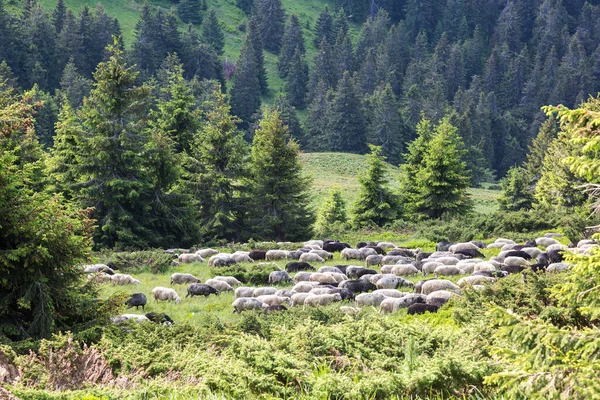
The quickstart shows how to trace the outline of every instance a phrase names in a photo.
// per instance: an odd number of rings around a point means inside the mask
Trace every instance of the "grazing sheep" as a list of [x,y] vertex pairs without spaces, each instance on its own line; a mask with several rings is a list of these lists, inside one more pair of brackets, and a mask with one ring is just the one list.
[[322,240],[310,240],[304,243],[304,247],[316,246],[322,249],[324,244],[324,241]]
[[378,293],[362,293],[357,295],[355,299],[357,307],[364,306],[368,306],[379,307],[380,305],[387,297],[382,294]]
[[395,264],[391,265],[382,265],[380,270],[382,274],[391,274],[392,269],[397,265]]
[[333,272],[328,272],[327,274],[331,275],[335,280],[338,284],[343,281],[348,279],[348,278],[345,274]]
[[497,256],[499,257],[502,255],[505,259],[509,257],[518,257],[522,258],[526,260],[530,260],[532,257],[529,253],[521,250],[507,250],[509,251],[502,252]]
[[359,266],[348,266],[346,269],[346,275],[350,278],[358,278],[358,273],[362,271],[366,270],[366,268]]
[[349,248],[351,247],[349,244],[341,242],[337,242],[333,241],[335,242],[325,242],[323,245],[323,250],[325,250],[329,252],[340,252],[344,250],[345,248]]
[[480,285],[484,283],[493,283],[497,280],[494,278],[483,276],[475,276],[471,275],[473,276],[469,276],[461,278],[457,283],[460,288],[467,286]]
[[268,305],[255,298],[248,298],[242,297],[244,298],[239,298],[235,300],[232,304],[234,313],[240,313],[244,311],[257,310],[262,310],[269,307]]
[[174,321],[168,315],[164,313],[151,312],[144,315],[149,320],[153,322],[158,324],[173,325]]
[[351,259],[358,260],[363,260],[365,259],[365,255],[359,250],[350,248],[343,249],[340,255],[341,259],[348,260],[353,260]]
[[238,263],[247,262],[252,263],[255,261],[247,254],[233,254],[231,257]]
[[444,304],[449,301],[452,297],[457,295],[458,294],[445,290],[439,290],[441,291],[436,291],[429,294],[427,297],[426,303],[429,304],[434,304],[440,306]]
[[433,292],[441,290],[458,291],[460,290],[460,287],[451,282],[452,281],[438,279],[434,279],[423,283],[421,287],[420,293],[427,295]]
[[444,265],[445,264],[435,261],[430,261],[423,264],[422,270],[423,274],[433,274],[436,268]]
[[181,303],[181,299],[175,290],[170,288],[160,287],[156,287],[151,291],[154,299],[156,303],[158,300],[169,301],[173,301],[177,304]]
[[221,280],[213,279],[209,279],[204,283],[216,289],[217,291],[222,292],[233,291],[233,288],[226,282]]
[[347,280],[340,283],[338,287],[341,288],[345,288],[356,294],[361,293],[372,291],[378,289],[375,285],[369,281],[364,279],[359,279],[357,280]]
[[546,248],[551,245],[556,244],[561,244],[559,241],[553,238],[547,237],[539,237],[541,238],[536,238],[535,241],[537,246],[541,246]]
[[130,296],[130,298],[125,302],[125,306],[126,304],[128,309],[129,308],[136,307],[136,311],[140,305],[141,306],[144,311],[144,308],[147,303],[147,298],[145,294],[141,293],[135,293]]
[[403,308],[407,308],[414,304],[421,303],[425,303],[426,297],[418,294],[409,294],[401,298],[387,298],[381,302],[380,307],[380,311],[383,313],[393,313],[398,311]]
[[258,297],[264,295],[271,295],[276,293],[277,291],[278,290],[272,287],[259,287],[261,288],[256,288],[253,292],[252,297]]
[[283,297],[286,297],[291,298],[294,294],[298,293],[297,292],[291,289],[280,289],[275,292],[275,295]]
[[176,284],[197,283],[201,283],[201,280],[197,278],[191,274],[185,273],[175,273],[171,275],[170,285]]
[[315,295],[309,292],[300,292],[302,293],[297,293],[292,296],[291,299],[291,305],[294,306],[303,305],[305,301],[305,299],[311,296]]
[[208,262],[208,266],[211,267],[229,266],[238,263],[231,256],[230,254],[220,253],[210,257]]
[[195,283],[191,283],[187,289],[187,293],[185,297],[202,296],[209,297],[210,293],[211,294],[219,295],[219,291],[213,287],[207,284]]
[[454,257],[450,257],[446,256],[447,257],[440,257],[435,259],[435,262],[437,262],[441,263],[445,265],[455,265],[460,261],[458,258]]
[[288,297],[283,297],[274,294],[270,295],[266,295],[258,296],[256,298],[260,301],[270,306],[275,305],[280,305],[284,303],[289,304],[290,304],[290,298]]
[[557,262],[559,263],[553,263],[548,266],[546,270],[548,272],[557,272],[564,271],[570,268],[571,266],[568,264],[561,262]]
[[[519,273],[526,269],[526,267],[524,266],[516,266],[510,267],[505,265],[501,267],[501,271],[503,272],[507,272],[509,274]],[[534,264],[530,267],[534,268],[534,265],[538,266],[537,265],[539,264]]]
[[264,314],[266,315],[270,314],[274,312],[286,311],[289,309],[283,305],[271,305],[264,309]]
[[374,255],[380,255],[375,248],[371,247],[364,247],[358,250],[360,251],[358,252],[362,253],[364,259],[369,256]]
[[248,255],[249,257],[255,261],[261,260],[265,260],[267,251],[263,250],[252,250]]
[[505,277],[509,275],[510,274],[506,271],[500,270],[502,271],[479,271],[472,273],[472,276],[483,276],[497,278],[501,278]]
[[287,272],[308,271],[315,271],[315,267],[314,267],[309,264],[305,262],[289,262],[291,263],[287,263],[285,268]]
[[234,296],[235,298],[248,297],[253,297],[253,292],[257,289],[253,287],[237,287],[234,292]]
[[111,281],[111,275],[108,274],[103,272],[96,272],[94,273],[90,273],[87,278],[88,282],[103,283]]
[[314,282],[302,281],[293,286],[292,290],[294,290],[299,293],[305,293],[310,292],[311,289],[318,286],[318,282]]
[[109,275],[113,275],[115,274],[114,270],[107,265],[103,264],[94,264],[90,265],[84,265],[84,272],[89,273],[103,272],[104,273]]
[[360,271],[356,272],[356,276],[357,278],[361,278],[365,276],[365,275],[376,274],[377,274],[377,271],[372,269],[364,269],[362,270],[358,270]]
[[214,255],[219,253],[218,251],[210,248],[206,248],[208,249],[204,249],[198,250],[194,253],[202,258],[208,258]]
[[312,250],[308,253],[316,254],[325,260],[330,260],[333,258],[333,254],[328,252],[324,250]]
[[429,258],[429,261],[432,261],[437,258],[448,257],[453,257],[457,258],[459,257],[455,254],[451,252],[447,251],[443,252],[441,251],[437,251],[435,252],[430,254],[428,258]]
[[195,254],[185,253],[187,254],[180,254],[178,257],[178,262],[181,264],[188,263],[205,262],[205,259],[199,255]]
[[400,261],[404,262],[403,263],[407,261],[407,258],[403,256],[398,256],[386,255],[388,256],[384,256],[381,261],[381,264],[385,265],[386,264],[395,264]]
[[391,298],[399,298],[403,297],[408,293],[397,291],[399,290],[393,289],[378,289],[372,292],[374,293],[378,293]]
[[473,249],[470,249],[466,250],[457,250],[454,255],[460,255],[471,258],[485,258],[485,255],[478,250]]
[[428,304],[412,304],[412,305],[408,307],[408,312],[407,310],[408,315],[424,314],[424,313],[428,312],[432,313],[436,313],[440,307],[438,305]]
[[333,293],[334,288],[322,287],[316,287],[310,290],[312,291],[308,292],[314,295],[329,294]]
[[111,322],[118,324],[128,320],[134,320],[138,322],[144,322],[149,320],[145,315],[131,314],[125,314],[111,318]]
[[298,283],[299,282],[309,281],[312,274],[313,273],[307,272],[298,272],[294,277],[294,282]]
[[332,273],[340,273],[341,275],[342,271],[340,269],[334,266],[323,266],[318,269],[317,272],[322,273],[327,273],[325,272]]
[[383,258],[383,256],[381,255],[370,255],[366,257],[365,262],[367,268],[371,266],[377,265],[381,265]]
[[404,285],[405,280],[401,278],[394,276],[388,276],[381,279],[379,279],[376,283],[376,285],[378,289],[396,289],[399,287]]
[[285,271],[279,270],[280,271],[275,271],[271,272],[267,281],[271,284],[278,284],[284,282],[293,282],[293,280],[289,274]]
[[241,282],[234,277],[230,276],[215,276],[215,277],[211,279],[218,280],[228,283],[231,287],[236,286],[243,284]]
[[328,273],[312,273],[310,276],[309,281],[323,283],[337,283],[337,281],[332,274]]
[[506,257],[504,261],[504,264],[508,266],[526,266],[530,264],[524,258],[520,257]]
[[436,244],[436,251],[443,252],[449,251],[450,246],[454,243],[451,242],[441,241]]
[[547,250],[548,257],[550,263],[557,263],[562,262],[564,258],[563,255],[563,250],[558,249],[560,250]]
[[520,250],[528,254],[531,258],[535,258],[540,254],[542,253],[542,250],[536,247],[525,247]]
[[346,306],[341,306],[340,309],[340,311],[347,315],[356,314],[360,312],[360,308],[356,307]]
[[490,262],[481,262],[479,263],[474,265],[472,272],[484,271],[488,271],[492,272],[497,270],[496,266]]
[[113,285],[128,285],[126,284],[140,285],[140,281],[127,274],[113,274],[110,279]]
[[[414,266],[410,264],[404,264],[400,265],[394,265],[390,272],[395,275],[398,276],[406,276],[417,275],[420,271]],[[383,273],[383,269],[382,267],[382,271]]]
[[376,245],[376,246],[381,248],[384,249],[396,248],[397,246],[390,242],[378,242]]
[[435,276],[445,275],[443,276],[449,276],[458,275],[463,273],[463,271],[456,266],[454,265],[445,265],[437,267],[434,271]]
[[304,253],[300,256],[299,261],[302,262],[317,262],[324,263],[325,261],[324,259],[317,254],[313,253]]
[[421,292],[422,286],[425,282],[436,279],[437,278],[431,278],[427,279],[421,280],[416,283],[415,282],[414,290],[415,288],[415,293],[420,294]]
[[577,243],[576,247],[579,248],[587,246],[592,245],[598,244],[596,240],[584,239],[582,239]]
[[460,250],[476,250],[480,249],[474,244],[469,242],[466,242],[462,243],[456,243],[450,246],[448,250],[453,253]]
[[327,305],[333,302],[340,301],[343,299],[339,293],[335,293],[333,294],[325,294],[309,296],[304,300],[304,306],[322,306]]
[[487,247],[489,249],[500,249],[506,244],[504,243],[499,243],[493,242],[495,243],[488,244]]
[[289,258],[289,252],[284,250],[270,250],[266,252],[266,260],[272,260],[270,261],[277,260],[284,260]]

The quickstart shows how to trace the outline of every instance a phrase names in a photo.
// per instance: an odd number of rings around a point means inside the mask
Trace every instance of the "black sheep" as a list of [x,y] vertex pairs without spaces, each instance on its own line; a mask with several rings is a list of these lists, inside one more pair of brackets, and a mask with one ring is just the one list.
[[429,252],[421,252],[416,255],[416,257],[417,261],[421,261],[427,258],[433,254]]
[[439,307],[438,305],[430,304],[416,303],[408,307],[408,314],[410,315],[419,314],[423,314],[426,312],[435,313],[438,311]]
[[333,266],[337,268],[344,274],[346,274],[346,272],[348,265],[335,265]]
[[376,246],[369,245],[364,247],[369,248],[376,250],[374,251],[376,251],[378,255],[386,255],[386,254],[385,250],[377,246]]
[[550,264],[551,263],[558,263],[563,261],[563,251],[561,250],[552,250],[547,252]]
[[520,257],[526,260],[530,260],[532,258],[530,254],[521,250],[510,250],[512,251],[508,251],[505,255],[505,257]]
[[163,323],[174,324],[174,322],[167,314],[163,313],[150,312],[145,315],[150,321],[157,323]]
[[289,310],[283,305],[271,305],[264,309],[264,314],[269,314],[273,312],[280,311],[285,311]]
[[482,249],[486,248],[486,244],[484,242],[478,241],[472,241],[470,242],[479,248]]
[[415,256],[415,254],[413,250],[407,249],[394,249],[391,251],[386,255],[395,256],[401,256],[410,258],[414,258]]
[[189,295],[190,297],[203,295],[207,297],[211,294],[219,295],[219,292],[214,288],[208,285],[199,283],[193,283],[188,286],[187,290],[186,299]]
[[482,276],[496,278],[502,278],[508,276],[509,272],[507,271],[477,271],[473,273],[472,272],[472,276]]
[[266,251],[262,250],[253,250],[249,253],[249,257],[253,260],[255,261],[260,260],[265,260],[266,258]]
[[131,295],[131,297],[125,302],[125,306],[126,304],[128,309],[129,308],[136,307],[136,311],[140,305],[141,306],[144,311],[144,308],[147,303],[147,299],[144,293],[135,293]]
[[550,263],[549,253],[541,253],[536,257],[537,264],[548,266]]
[[377,246],[377,243],[373,242],[359,242],[357,245],[357,249],[359,249],[363,247],[370,246]]
[[501,270],[510,273],[508,274],[518,273],[522,272],[525,268],[526,267],[520,266],[507,266],[505,265],[501,267]]
[[537,244],[535,240],[531,239],[531,240],[526,241],[524,244],[525,247],[537,247]]
[[367,292],[378,289],[375,285],[368,281],[364,279],[359,279],[357,280],[347,280],[342,282],[340,288],[345,288],[354,294]]
[[436,244],[436,251],[443,252],[448,251],[450,247],[452,244],[452,242],[441,241]]
[[289,262],[286,266],[285,268],[287,272],[310,271],[315,271],[316,269],[308,263],[304,262]]
[[341,295],[342,300],[354,300],[355,296],[354,293],[347,288],[336,288],[330,292],[333,294],[337,293]]
[[365,269],[358,271],[356,274],[357,278],[360,278],[365,275],[371,274],[375,274],[379,273],[375,270],[371,269]]
[[352,248],[349,244],[341,242],[325,242],[323,246],[323,250],[333,253],[334,252],[339,252],[343,250],[345,248]]
[[462,250],[459,250],[455,251],[455,254],[461,254],[467,257],[472,258],[485,258],[485,255],[480,252],[479,250],[475,249],[466,249]]

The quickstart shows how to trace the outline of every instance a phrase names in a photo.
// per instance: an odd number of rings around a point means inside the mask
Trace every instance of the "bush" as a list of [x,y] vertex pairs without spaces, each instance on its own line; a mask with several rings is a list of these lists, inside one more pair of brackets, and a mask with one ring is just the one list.
[[119,272],[126,273],[139,273],[144,272],[159,273],[163,273],[169,270],[174,259],[171,254],[165,253],[161,250],[151,250],[147,251],[125,252],[107,252],[100,254],[100,258],[101,262],[107,264],[111,261],[118,268]]
[[215,267],[211,269],[211,276],[233,276],[241,282],[245,284],[254,285],[265,285],[269,283],[268,280],[270,273],[277,269],[272,265],[267,265],[261,266],[254,264],[247,265],[247,266],[236,264],[236,265],[220,267]]

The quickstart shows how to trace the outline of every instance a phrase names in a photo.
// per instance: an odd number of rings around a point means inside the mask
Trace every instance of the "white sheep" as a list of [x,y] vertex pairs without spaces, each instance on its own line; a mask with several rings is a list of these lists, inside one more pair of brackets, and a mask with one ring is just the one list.
[[536,247],[525,247],[527,248],[522,248],[521,250],[530,255],[533,259],[537,258],[538,255],[542,253],[542,250]]
[[175,273],[171,275],[170,285],[177,284],[197,283],[201,283],[201,280],[191,274],[185,273]]
[[425,303],[425,296],[417,294],[409,294],[400,298],[387,298],[382,301],[380,305],[380,311],[383,313],[393,313],[398,311],[403,308],[407,308],[413,304],[418,303]]
[[381,255],[368,255],[365,260],[366,266],[367,268],[371,266],[380,265],[381,265],[382,261],[384,257]]
[[247,262],[252,263],[255,261],[251,258],[250,258],[248,254],[233,254],[231,257],[238,263]]
[[444,303],[448,301],[452,297],[457,295],[456,293],[445,290],[438,290],[440,291],[435,291],[430,293],[427,297],[426,303],[429,304],[438,304],[441,299]]
[[300,282],[309,281],[312,273],[310,272],[303,271],[296,273],[293,279],[296,283]]
[[541,238],[536,238],[535,241],[537,246],[547,247],[554,244],[559,244],[561,243],[557,240],[553,238],[547,237],[539,237]]
[[369,256],[376,255],[378,255],[377,251],[375,249],[368,247],[362,247],[364,248],[360,248],[359,251],[363,255],[363,259]]
[[307,293],[319,284],[318,282],[314,282],[302,281],[304,282],[300,282],[293,286],[292,290],[294,290],[299,293]]
[[387,255],[383,257],[381,261],[381,264],[385,265],[386,264],[395,264],[399,261],[403,261],[403,263],[406,262],[407,258],[403,256],[393,256]]
[[267,260],[271,261],[280,260],[284,260],[289,258],[289,252],[284,250],[268,250],[265,256]]
[[570,268],[572,266],[566,263],[560,262],[558,263],[553,263],[548,266],[546,270],[548,272],[557,272],[564,271]]
[[489,272],[493,272],[497,271],[497,269],[495,265],[491,262],[481,262],[476,264],[475,264],[471,273],[474,272],[485,271]]
[[323,248],[324,242],[323,240],[310,240],[306,242],[305,241],[303,246],[305,247],[314,246],[318,246],[319,248]]
[[105,264],[94,264],[90,265],[83,265],[82,267],[84,268],[84,272],[89,273],[102,272],[106,272],[110,274],[115,272],[112,269]]
[[312,282],[325,283],[331,283],[333,284],[338,283],[337,281],[332,274],[328,273],[312,273],[310,276],[309,280]]
[[252,298],[253,297],[258,297],[264,295],[271,295],[276,293],[277,291],[278,290],[272,287],[259,287],[261,288],[256,288],[253,292]]
[[224,253],[220,253],[214,255],[209,258],[208,265],[210,267],[229,266],[237,263],[231,256],[231,254]]
[[441,263],[445,265],[455,265],[460,261],[458,258],[454,257],[438,257],[440,258],[436,258],[435,261]]
[[396,265],[391,269],[391,273],[397,276],[407,276],[416,275],[420,273],[420,272],[414,265],[410,264],[399,264],[401,265]]
[[333,294],[327,294],[315,295],[306,297],[304,302],[304,306],[322,306],[327,305],[333,302],[342,300],[341,296],[338,292]]
[[576,247],[579,248],[586,246],[598,244],[596,240],[584,239],[583,239],[578,242]]
[[377,247],[379,247],[383,249],[396,248],[398,247],[394,244],[390,242],[378,242],[377,245]]
[[270,306],[274,305],[289,304],[290,304],[290,298],[288,297],[284,297],[278,296],[275,294],[271,294],[273,295],[264,295],[256,297],[258,300]]
[[207,258],[219,253],[218,251],[210,248],[206,248],[208,249],[201,249],[196,251],[195,254],[203,258]]
[[456,266],[454,265],[445,265],[437,267],[434,271],[434,274],[437,276],[443,275],[444,276],[449,276],[458,275],[463,273],[463,271]]
[[474,244],[470,242],[466,242],[462,243],[456,243],[450,246],[449,249],[450,252],[455,253],[458,251],[473,250],[479,250],[479,248]]
[[324,259],[317,254],[313,253],[304,253],[300,256],[299,261],[302,262],[317,262],[324,263],[325,261]]
[[371,292],[381,294],[387,297],[395,298],[399,298],[403,297],[408,294],[405,292],[400,292],[399,290],[393,289],[378,289]]
[[205,284],[210,286],[220,292],[233,291],[233,288],[226,282],[221,280],[215,279],[210,279],[205,282]]
[[495,278],[483,276],[479,276],[475,275],[476,276],[469,276],[459,279],[457,283],[460,288],[467,286],[480,285],[486,283],[493,283],[497,280]]
[[356,305],[357,307],[364,306],[368,306],[379,307],[380,305],[387,297],[382,294],[373,292],[371,293],[362,293],[357,295],[355,299]]
[[115,274],[110,277],[111,282],[115,285],[128,285],[126,284],[140,285],[140,281],[127,274]]
[[356,314],[360,312],[360,310],[358,307],[346,306],[341,306],[339,310],[345,314],[351,315],[352,314]]
[[144,322],[149,320],[145,315],[131,314],[125,314],[111,318],[111,322],[116,323],[121,323],[127,320],[135,320],[139,322]]
[[234,296],[235,298],[248,297],[253,297],[253,293],[256,288],[252,287],[243,287],[239,286],[241,287],[236,288],[234,292]]
[[236,298],[232,304],[234,313],[241,313],[242,311],[257,310],[261,310],[268,307],[268,305],[262,302],[256,298],[251,298],[244,297],[240,298]]
[[405,281],[401,278],[397,277],[393,275],[394,276],[387,276],[382,278],[378,280],[377,281],[376,285],[378,289],[396,289]]
[[311,296],[315,295],[309,292],[300,292],[302,293],[297,293],[292,296],[291,299],[291,305],[294,306],[303,305],[305,301],[305,299]]
[[181,303],[181,299],[175,290],[170,288],[160,287],[155,287],[152,291],[152,295],[156,302],[159,300],[168,301],[175,301],[176,305]]
[[435,261],[428,261],[423,264],[422,270],[423,274],[433,274],[436,268],[444,265],[445,264]]
[[321,266],[317,271],[317,272],[322,273],[342,273],[342,272],[339,268],[332,266]]
[[181,254],[178,256],[178,260],[180,264],[188,263],[205,262],[205,259],[199,255],[195,254],[185,253],[187,254]]
[[216,276],[212,279],[223,281],[227,283],[231,286],[237,286],[242,284],[241,282],[234,277],[230,276]]
[[552,244],[546,247],[546,252],[554,251],[559,250],[564,250],[562,251],[568,250],[568,247],[565,245],[561,243],[557,244]]
[[326,260],[330,260],[333,258],[333,254],[324,250],[318,249],[320,250],[313,250],[315,249],[309,251],[309,253],[316,254],[320,256],[322,258]]
[[287,271],[279,270],[278,271],[274,271],[270,273],[268,280],[269,284],[278,284],[284,282],[292,282],[293,280]]
[[297,292],[291,289],[280,289],[275,292],[275,295],[283,297],[286,297],[291,298],[294,294],[298,293]]
[[512,256],[510,257],[506,257],[504,260],[504,264],[511,267],[525,266],[530,265],[528,261],[521,257],[516,257]]
[[331,272],[327,272],[327,274],[331,275],[337,283],[339,283],[345,280],[348,280],[348,276],[342,273]]
[[446,280],[437,279],[433,279],[427,281],[422,284],[421,289],[421,294],[427,295],[433,292],[441,290],[458,291],[460,290],[460,287],[450,281]]
[[333,289],[325,287],[316,287],[312,289],[311,289],[309,293],[315,295],[327,294],[331,294]]

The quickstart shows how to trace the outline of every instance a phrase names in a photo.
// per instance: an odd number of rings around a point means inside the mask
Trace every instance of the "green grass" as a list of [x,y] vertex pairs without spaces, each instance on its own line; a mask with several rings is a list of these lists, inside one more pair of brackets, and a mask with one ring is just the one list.
[[[313,178],[313,185],[312,189],[314,204],[317,208],[328,195],[329,190],[334,187],[338,187],[342,192],[342,196],[350,207],[357,197],[361,186],[358,181],[358,175],[367,169],[366,156],[347,153],[336,153],[326,152],[324,153],[302,153],[300,157],[305,173]],[[497,200],[501,191],[482,188],[470,188],[469,192],[475,204],[475,212],[487,214],[497,210]],[[388,163],[387,168],[387,177],[391,188],[398,192],[400,188],[399,177],[400,169]]]

